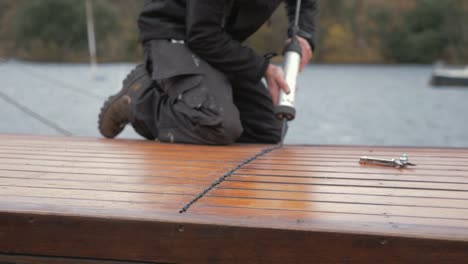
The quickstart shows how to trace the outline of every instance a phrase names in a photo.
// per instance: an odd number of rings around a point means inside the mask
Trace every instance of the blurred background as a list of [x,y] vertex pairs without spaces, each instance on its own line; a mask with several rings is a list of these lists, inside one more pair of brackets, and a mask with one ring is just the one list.
[[[464,87],[468,80],[468,0],[321,0],[318,22],[317,46],[314,61],[300,76],[297,102],[298,116],[290,125],[287,144],[315,144],[437,146],[468,147],[468,87]],[[120,89],[122,80],[142,58],[136,21],[144,0],[88,0],[88,9],[85,0],[0,0],[0,133],[88,136],[100,137],[96,127],[99,109],[106,98]],[[276,52],[281,53],[286,36],[287,26],[284,7],[280,7],[272,18],[246,44],[255,48],[259,53]],[[95,33],[96,53],[97,65],[90,67],[89,23],[91,19]],[[121,137],[138,138],[128,127]]]

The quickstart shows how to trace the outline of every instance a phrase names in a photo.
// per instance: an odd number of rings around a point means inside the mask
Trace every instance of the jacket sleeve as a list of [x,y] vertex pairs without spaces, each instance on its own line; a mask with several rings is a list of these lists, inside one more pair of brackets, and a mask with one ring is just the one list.
[[238,78],[243,78],[255,82],[259,82],[264,75],[269,62],[264,57],[257,54],[251,49],[242,45],[241,43],[235,40],[228,34],[224,30],[225,11],[228,0],[187,0],[186,31],[186,42],[191,50],[214,67],[228,75]]
[[[314,50],[316,46],[315,36],[316,28],[316,18],[318,11],[318,0],[302,0],[300,15],[299,24],[300,31],[299,31],[298,35],[306,39],[309,43]],[[289,27],[288,34],[291,38],[292,33],[292,29],[294,24],[296,8],[297,0],[287,0],[286,3],[287,12],[289,20]]]

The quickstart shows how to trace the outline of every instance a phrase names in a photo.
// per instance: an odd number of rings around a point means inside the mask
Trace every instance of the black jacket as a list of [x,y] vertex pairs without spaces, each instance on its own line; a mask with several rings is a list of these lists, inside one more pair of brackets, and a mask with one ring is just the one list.
[[[242,78],[257,82],[262,78],[268,65],[268,61],[264,57],[257,54],[251,49],[241,44],[264,24],[283,0],[147,0],[138,21],[140,32],[140,38],[143,43],[150,40],[159,39],[169,39],[184,40],[193,52],[212,65],[226,74],[238,78]],[[301,30],[298,34],[308,40],[312,47],[314,47],[315,19],[318,0],[302,0],[300,26]],[[292,25],[297,0],[284,0],[287,4],[289,20]]]

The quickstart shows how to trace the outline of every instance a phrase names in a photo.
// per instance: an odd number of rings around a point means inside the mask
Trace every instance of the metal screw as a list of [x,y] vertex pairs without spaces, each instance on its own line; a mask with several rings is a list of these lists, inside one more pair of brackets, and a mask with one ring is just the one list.
[[179,225],[181,226],[178,226],[178,231],[180,232],[184,232],[185,229],[183,225]]

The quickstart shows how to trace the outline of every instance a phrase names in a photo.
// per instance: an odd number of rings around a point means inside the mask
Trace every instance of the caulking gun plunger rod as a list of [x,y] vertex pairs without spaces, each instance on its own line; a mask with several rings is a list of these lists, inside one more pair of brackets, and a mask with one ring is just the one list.
[[296,88],[297,78],[299,73],[302,54],[302,50],[297,37],[299,30],[299,22],[301,6],[301,0],[297,0],[295,18],[291,40],[284,50],[284,64],[283,68],[285,80],[290,89],[290,93],[286,94],[282,89],[280,92],[279,102],[275,109],[275,114],[278,119],[283,121],[283,127],[281,143],[283,142],[286,132],[287,121],[295,120],[296,110],[294,105],[295,101]]

